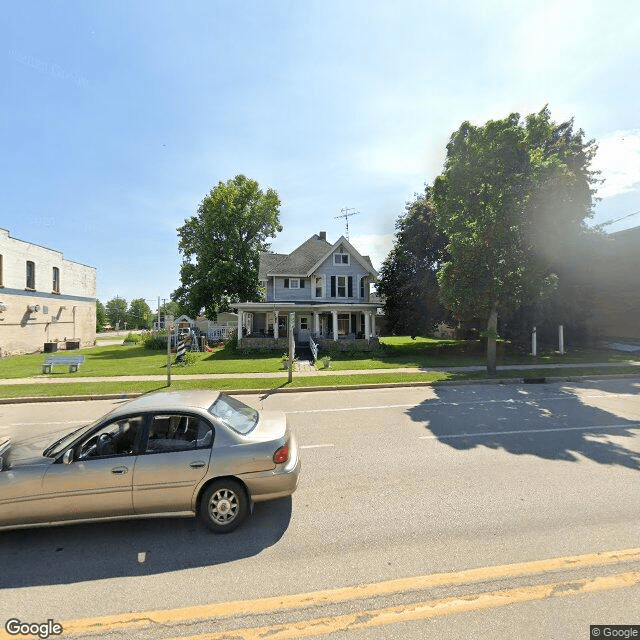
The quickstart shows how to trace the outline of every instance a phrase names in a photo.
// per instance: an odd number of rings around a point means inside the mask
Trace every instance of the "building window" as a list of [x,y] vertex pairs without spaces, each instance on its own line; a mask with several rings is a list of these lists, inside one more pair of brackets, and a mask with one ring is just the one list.
[[60,293],[60,272],[58,267],[53,267],[53,282],[52,280],[53,289],[52,289],[54,293]]
[[335,253],[334,256],[334,265],[349,265],[349,254],[345,253]]
[[29,289],[35,290],[35,263],[32,261],[26,261],[26,288]]
[[314,285],[315,295],[316,298],[324,298],[324,278],[321,276],[317,277],[314,277],[313,281]]
[[331,276],[331,297],[346,298],[346,297],[353,298],[353,276]]
[[300,319],[300,330],[308,330],[309,326],[309,320],[307,316],[301,316]]
[[304,280],[297,278],[284,278],[284,288],[296,289],[300,288],[304,288]]

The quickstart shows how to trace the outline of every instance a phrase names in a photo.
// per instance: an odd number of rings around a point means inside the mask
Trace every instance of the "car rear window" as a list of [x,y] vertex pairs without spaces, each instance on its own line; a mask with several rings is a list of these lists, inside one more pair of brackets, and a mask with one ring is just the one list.
[[235,431],[241,434],[247,434],[254,428],[258,421],[258,412],[235,398],[221,394],[214,404],[209,409],[209,413],[216,418]]

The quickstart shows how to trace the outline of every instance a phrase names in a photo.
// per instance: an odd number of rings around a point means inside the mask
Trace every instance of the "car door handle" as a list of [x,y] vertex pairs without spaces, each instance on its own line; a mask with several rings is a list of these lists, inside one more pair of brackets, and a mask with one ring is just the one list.
[[118,466],[120,467],[116,467],[112,468],[111,472],[114,474],[119,475],[123,475],[127,473],[128,472],[128,468],[123,466]]
[[201,461],[197,461],[190,463],[189,467],[196,469],[205,467],[205,462]]

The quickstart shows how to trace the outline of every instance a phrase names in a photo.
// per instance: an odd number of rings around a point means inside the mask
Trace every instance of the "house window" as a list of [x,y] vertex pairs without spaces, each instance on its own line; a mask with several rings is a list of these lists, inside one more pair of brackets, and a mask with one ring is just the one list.
[[307,316],[301,316],[300,319],[300,330],[308,330],[309,326],[309,320]]
[[349,254],[345,253],[335,253],[334,256],[334,265],[349,265]]
[[331,276],[331,297],[333,298],[337,297],[340,298],[353,297],[353,276]]
[[320,277],[314,277],[313,282],[314,289],[316,298],[324,298],[324,279],[321,275]]
[[304,280],[297,278],[284,278],[284,288],[296,289],[300,288],[304,288]]
[[54,293],[60,293],[60,272],[58,267],[53,267],[53,289],[52,289]]
[[34,290],[35,288],[35,263],[32,261],[26,261],[26,288]]

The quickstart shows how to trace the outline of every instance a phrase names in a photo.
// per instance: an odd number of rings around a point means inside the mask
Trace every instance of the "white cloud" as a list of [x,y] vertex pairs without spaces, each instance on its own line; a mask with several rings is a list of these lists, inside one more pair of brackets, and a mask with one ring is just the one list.
[[371,259],[373,265],[376,270],[380,269],[383,262],[386,258],[393,247],[394,238],[394,234],[367,234],[363,235],[350,236],[350,242],[359,253],[364,256],[368,255]]
[[598,190],[598,197],[606,198],[636,190],[640,184],[640,130],[631,130],[629,131],[618,131],[598,140],[598,150],[593,162],[593,168],[601,171],[601,176],[605,181]]

